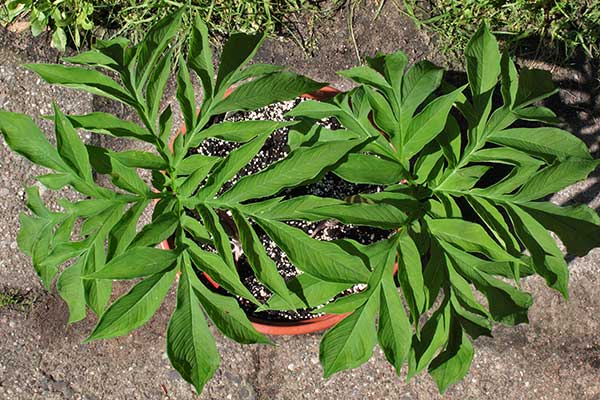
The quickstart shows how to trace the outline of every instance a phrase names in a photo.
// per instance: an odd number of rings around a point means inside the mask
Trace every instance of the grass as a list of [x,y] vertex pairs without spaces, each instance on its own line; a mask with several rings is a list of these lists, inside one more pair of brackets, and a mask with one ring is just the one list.
[[[123,36],[130,38],[134,44],[139,42],[150,27],[161,18],[181,7],[187,8],[181,33],[181,43],[187,33],[195,16],[200,15],[206,22],[215,42],[219,42],[234,32],[254,33],[260,31],[264,31],[290,37],[308,53],[313,44],[312,28],[318,20],[329,17],[344,4],[346,0],[182,0],[65,0],[60,2],[45,0],[31,0],[28,6],[15,6],[21,0],[7,0],[0,4],[0,23],[5,25],[19,19],[38,17],[41,9],[47,17],[46,25],[55,31],[59,28],[68,33],[70,43],[78,46],[87,44],[85,38]],[[304,37],[296,27],[298,16],[302,13],[303,34],[309,34]],[[56,15],[62,15],[61,20],[54,19]],[[32,25],[35,31],[40,30]],[[86,20],[85,24],[79,23]]]
[[10,308],[19,310],[25,312],[29,310],[35,301],[35,299],[15,289],[5,289],[4,291],[0,291],[0,311],[6,308]]
[[549,57],[558,62],[568,60],[578,49],[582,49],[591,57],[597,57],[600,50],[600,1],[593,0],[414,0],[404,0],[404,12],[410,16],[418,26],[426,28],[438,34],[441,48],[447,55],[454,56],[463,51],[469,39],[481,22],[486,21],[494,32],[509,46],[532,58]]

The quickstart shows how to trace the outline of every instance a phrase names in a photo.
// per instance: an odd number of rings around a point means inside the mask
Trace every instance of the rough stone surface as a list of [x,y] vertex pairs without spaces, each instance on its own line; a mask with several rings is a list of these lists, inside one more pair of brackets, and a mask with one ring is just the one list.
[[[164,349],[164,333],[175,299],[173,292],[149,324],[125,337],[114,340],[80,344],[96,322],[91,318],[71,326],[66,326],[67,308],[58,296],[43,291],[27,259],[16,248],[17,216],[24,208],[23,185],[32,183],[32,176],[44,172],[9,151],[2,141],[0,152],[0,290],[16,289],[26,294],[33,304],[28,312],[12,308],[0,309],[0,399],[291,399],[441,399],[432,380],[424,373],[405,384],[404,375],[397,377],[377,348],[372,359],[360,368],[323,380],[318,362],[319,335],[275,338],[276,346],[242,346],[231,342],[215,331],[222,358],[221,368],[199,397],[170,367]],[[528,279],[523,285],[537,298],[530,314],[531,323],[514,328],[496,327],[493,337],[475,341],[476,354],[472,369],[463,382],[449,389],[446,399],[600,399],[600,250],[595,250],[586,257],[571,260],[571,299],[566,301],[546,287],[540,278]],[[66,112],[112,111],[126,118],[135,118],[122,106],[76,92],[46,85],[18,65],[28,62],[56,61],[59,55],[48,48],[48,37],[33,39],[27,34],[14,34],[0,28],[0,107],[29,114],[39,123],[41,114],[49,114],[51,101],[56,101]],[[307,57],[289,41],[269,41],[259,54],[259,61],[283,64],[317,79],[328,81],[341,89],[348,89],[349,82],[336,76],[334,71],[357,64],[357,58],[347,34],[347,14],[345,10],[331,22],[318,28],[321,47],[313,57]],[[355,10],[354,31],[361,56],[403,48],[412,60],[425,57],[443,63],[426,34],[420,32],[388,2],[379,17],[373,22],[375,4],[368,1],[366,7]],[[597,156],[600,129],[597,78],[587,63],[570,68],[554,69],[562,91],[551,103],[566,120],[566,126],[582,137]],[[596,208],[600,207],[599,184],[596,172],[591,178],[554,196],[553,201],[564,203],[583,201]],[[131,142],[89,136],[83,139],[117,149],[130,148]],[[172,82],[167,100],[175,105]],[[48,191],[43,198],[54,199]],[[119,284],[117,293],[127,289]],[[50,124],[42,122],[48,133]]]

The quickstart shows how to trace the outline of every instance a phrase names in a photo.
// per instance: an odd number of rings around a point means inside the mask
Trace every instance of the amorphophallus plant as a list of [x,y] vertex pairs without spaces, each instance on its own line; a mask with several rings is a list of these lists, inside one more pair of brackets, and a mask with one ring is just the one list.
[[[519,287],[522,278],[532,274],[541,275],[549,286],[567,298],[569,272],[565,258],[549,231],[557,234],[569,253],[581,257],[600,244],[600,219],[595,211],[584,205],[560,207],[544,199],[560,190],[584,179],[598,166],[584,143],[571,133],[553,126],[558,120],[553,112],[537,103],[557,92],[548,72],[523,68],[519,72],[509,55],[500,53],[497,41],[484,24],[476,33],[466,49],[467,85],[456,88],[443,81],[443,71],[428,62],[419,62],[406,70],[407,58],[402,52],[370,58],[367,65],[340,72],[360,86],[327,102],[305,101],[288,115],[305,118],[304,129],[291,139],[298,148],[345,137],[349,139],[374,139],[336,166],[334,172],[350,182],[384,186],[381,192],[358,194],[342,202],[319,198],[311,214],[345,223],[398,230],[394,236],[381,244],[381,254],[372,259],[373,271],[366,291],[341,298],[325,306],[326,311],[352,314],[326,333],[321,343],[321,359],[326,376],[343,369],[355,367],[368,360],[377,341],[398,373],[407,359],[409,378],[427,368],[441,391],[467,374],[474,352],[471,339],[491,334],[493,322],[511,325],[527,322],[527,311],[534,300]],[[331,132],[309,121],[335,116],[344,129]],[[392,273],[395,261],[398,265],[397,278],[409,315],[395,289]],[[488,301],[485,307],[474,291],[480,292]]]
[[[241,343],[268,343],[269,339],[257,332],[234,297],[253,303],[261,310],[320,307],[317,311],[350,315],[324,335],[320,354],[326,375],[365,363],[378,341],[397,371],[408,357],[410,377],[427,367],[442,390],[465,375],[474,351],[469,338],[490,333],[493,321],[514,324],[526,321],[531,297],[519,289],[520,278],[537,272],[566,297],[568,270],[562,254],[547,230],[555,231],[571,253],[581,256],[599,243],[599,217],[587,207],[561,207],[537,200],[587,176],[597,165],[579,139],[558,128],[517,126],[519,120],[554,122],[554,113],[533,103],[555,93],[547,73],[523,69],[519,73],[508,56],[499,54],[497,42],[484,26],[467,49],[468,85],[456,89],[442,82],[442,71],[429,63],[418,63],[405,72],[406,58],[402,53],[374,57],[368,65],[342,72],[361,85],[326,102],[303,101],[289,114],[303,121],[229,121],[224,114],[253,110],[319,89],[325,85],[270,64],[248,64],[264,38],[260,35],[233,34],[223,48],[216,72],[204,22],[197,20],[191,34],[188,58],[176,60],[177,97],[185,123],[185,134],[173,136],[171,107],[161,105],[174,62],[170,45],[181,19],[181,11],[158,22],[139,45],[131,47],[124,38],[98,42],[92,50],[64,60],[73,65],[34,64],[25,66],[48,82],[91,92],[126,104],[136,110],[140,124],[97,112],[85,115],[65,115],[54,105],[54,146],[28,116],[0,111],[0,130],[10,148],[51,172],[35,179],[53,191],[69,185],[83,196],[79,201],[60,200],[60,212],[47,209],[35,186],[27,188],[29,214],[22,214],[18,245],[29,256],[44,286],[50,289],[56,277],[56,288],[69,306],[70,323],[84,319],[89,308],[99,319],[88,340],[105,339],[129,333],[151,319],[172,286],[177,285],[177,303],[167,331],[167,353],[175,369],[199,391],[219,367],[219,355],[205,317],[225,335]],[[352,240],[320,241],[285,221],[329,221],[378,228],[391,232],[385,239],[365,246]],[[338,199],[308,195],[296,197],[280,196],[284,191],[318,181],[329,170],[350,183],[376,185],[379,190]],[[257,155],[272,132],[289,125],[289,154],[258,172],[230,181]],[[115,151],[82,143],[77,129],[149,143],[153,151]],[[286,283],[258,237],[265,233],[303,274]],[[262,305],[241,281],[234,254],[242,252],[257,279],[273,296]],[[191,150],[214,138],[237,145],[224,156],[202,155]],[[113,280],[136,280],[129,292],[110,303]],[[330,116],[338,120],[343,129],[333,130],[316,121]],[[152,220],[137,230],[142,213],[154,204]],[[203,96],[199,102],[191,82],[193,72],[202,84]],[[94,178],[98,173],[110,176],[113,186],[100,186]],[[151,171],[151,186],[138,174],[139,169]],[[487,297],[488,307],[479,303],[472,287]],[[494,105],[500,76],[502,107]],[[167,238],[172,242],[169,251],[155,247]],[[206,277],[230,294],[217,293]],[[350,288],[358,288],[353,294],[338,295]]]

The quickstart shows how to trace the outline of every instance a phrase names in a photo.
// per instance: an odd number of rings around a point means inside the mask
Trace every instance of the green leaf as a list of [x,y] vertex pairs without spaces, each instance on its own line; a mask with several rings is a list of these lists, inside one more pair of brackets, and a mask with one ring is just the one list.
[[519,192],[514,196],[514,200],[519,201],[529,201],[539,199],[549,194],[553,194],[566,187],[585,179],[598,165],[597,160],[568,160],[555,163],[543,169],[534,175],[524,184]]
[[407,379],[410,379],[424,369],[432,361],[439,349],[443,348],[447,341],[449,336],[451,315],[450,310],[450,304],[445,300],[427,321],[423,327],[420,334],[420,338],[414,336],[412,346],[409,357],[409,369]]
[[384,240],[368,245],[362,245],[355,241],[343,239],[334,242],[350,254],[367,258],[366,262],[368,263],[373,271],[367,283],[367,289],[350,295],[342,297],[312,312],[318,312],[338,314],[342,314],[353,312],[359,308],[372,297],[379,297],[381,283],[384,278],[391,278],[393,275],[393,270],[396,258],[396,235],[388,240]]
[[159,170],[167,169],[167,163],[160,157],[152,153],[134,150],[118,152],[110,152],[109,156],[117,160],[126,167]]
[[180,184],[178,189],[180,196],[185,198],[190,196],[197,190],[201,183],[206,177],[208,172],[205,168],[200,168],[193,171],[193,173],[186,177],[184,181]]
[[202,390],[203,386],[215,374],[220,362],[220,356],[214,339],[209,329],[201,308],[201,304],[193,289],[193,271],[188,267],[183,267],[177,291],[177,306],[171,317],[167,331],[167,354],[172,365],[186,381],[194,385],[199,394]]
[[199,190],[198,195],[198,199],[206,199],[215,195],[220,189],[223,184],[232,178],[260,151],[268,137],[268,132],[258,136],[249,142],[230,152],[215,168],[204,187]]
[[491,316],[484,316],[475,309],[471,309],[468,304],[460,300],[460,296],[454,288],[451,288],[450,293],[450,299],[455,320],[463,329],[467,335],[474,339],[478,338],[482,336],[492,337],[492,327]]
[[[378,341],[387,359],[394,367],[399,376],[403,364],[409,352],[412,338],[412,329],[392,276],[388,274],[381,280],[379,321],[378,330]],[[396,258],[393,251],[390,258],[392,266]]]
[[211,238],[210,234],[206,228],[196,219],[184,214],[180,217],[180,221],[181,225],[186,231],[192,235],[195,240],[210,242]]
[[[446,265],[451,288],[451,302],[454,309],[460,314],[459,310],[464,309],[470,314],[475,314],[486,319],[491,318],[491,316],[488,312],[479,302],[475,297],[471,288],[470,283],[459,274],[452,265],[452,263],[447,262]],[[491,333],[491,324],[487,321],[485,321],[485,326],[488,330],[487,334]]]
[[[415,210],[418,210],[424,207],[420,204],[419,193],[411,188],[401,183],[396,189],[389,185],[387,190],[382,192],[366,193],[362,193],[357,196],[359,200],[367,203],[384,204],[392,205],[399,209],[404,210],[411,214],[413,214]],[[355,201],[357,197],[353,197],[349,200]]]
[[427,310],[433,307],[437,299],[443,284],[447,279],[447,272],[445,266],[445,258],[442,253],[437,241],[433,240],[429,240],[428,246],[430,257],[423,271],[424,290],[426,301],[425,306]]
[[583,257],[592,249],[600,246],[600,218],[597,212],[585,205],[566,207],[560,207],[549,202],[530,202],[519,205],[547,229],[556,233],[567,248],[568,253]]
[[[290,295],[292,304],[294,309],[312,308],[325,303],[333,298],[338,294],[352,286],[353,285],[347,283],[327,282],[314,277],[306,273],[304,273],[286,282],[291,293]],[[264,306],[259,308],[257,311],[270,310],[289,310],[289,302],[281,296],[273,294]]]
[[455,170],[455,172],[442,182],[443,183],[436,188],[439,190],[443,190],[466,191],[472,188],[476,185],[479,180],[491,167],[482,165],[473,165]]
[[524,108],[516,110],[513,110],[513,114],[517,116],[520,119],[530,121],[543,122],[549,124],[558,124],[560,120],[553,111],[545,107],[541,106],[532,106],[530,107]]
[[107,309],[100,319],[92,334],[86,340],[86,342],[99,339],[106,339],[127,334],[137,328],[149,321],[149,320],[159,307],[169,290],[176,276],[177,268],[171,270],[153,275],[136,284],[129,292],[118,299]]
[[383,95],[368,87],[364,87],[364,89],[370,104],[373,110],[373,120],[380,130],[388,135],[393,139],[397,136],[399,129],[398,121],[397,123],[394,113],[388,101]]
[[252,35],[241,33],[237,33],[230,36],[223,48],[219,64],[219,69],[216,83],[215,92],[226,90],[242,67],[253,58],[256,52],[264,39],[264,35],[260,34]]
[[428,226],[432,234],[437,237],[455,245],[469,252],[474,252],[483,254],[496,261],[518,262],[519,260],[509,254],[492,239],[486,232],[481,225],[463,220],[457,219],[434,219],[427,222]]
[[369,272],[359,257],[352,256],[345,252],[336,244],[317,240],[310,237],[300,230],[281,222],[254,217],[254,219],[267,234],[286,254],[292,263],[300,270],[325,281],[346,283],[368,282]]
[[203,139],[210,137],[218,138],[224,140],[234,142],[246,142],[260,135],[273,132],[277,129],[292,125],[296,123],[295,121],[285,121],[281,122],[277,121],[259,120],[250,120],[246,121],[226,121],[213,125],[206,129],[196,134],[190,141],[189,147],[197,147]]
[[89,200],[84,200],[73,203],[66,202],[61,202],[61,206],[65,208],[70,213],[77,216],[82,217],[89,217],[94,216],[102,212],[111,207],[115,206],[115,201],[107,199],[87,199]]
[[376,156],[358,153],[349,153],[345,161],[335,168],[334,173],[344,179],[351,182],[361,184],[367,184],[386,185],[399,183],[402,179],[406,177],[406,173],[403,167],[399,163],[381,158]]
[[255,63],[250,65],[237,73],[235,77],[232,82],[232,84],[251,78],[253,78],[282,71],[287,68],[286,67],[268,64]]
[[591,156],[585,143],[569,132],[557,128],[545,127],[539,128],[514,128],[496,132],[490,135],[488,139],[493,143],[507,146],[521,150],[533,155],[557,157],[560,161],[570,157],[587,160],[591,160]]
[[108,245],[107,258],[110,259],[123,253],[129,246],[136,234],[136,227],[139,219],[149,202],[148,200],[143,200],[133,204],[121,218],[119,222],[112,228],[108,235]]
[[111,159],[111,179],[113,184],[129,192],[141,195],[145,197],[150,195],[150,190],[144,181],[139,176],[134,168],[127,167],[115,159]]
[[185,158],[177,165],[176,169],[177,175],[190,175],[197,172],[197,171],[201,171],[201,174],[205,176],[209,173],[212,167],[221,159],[217,157],[207,156],[199,154],[194,154]]
[[505,204],[504,207],[511,217],[517,235],[521,241],[528,248],[533,260],[533,266],[537,273],[543,277],[548,285],[558,291],[566,298],[568,298],[568,287],[569,271],[563,255],[554,240],[543,226],[527,213],[517,206]]
[[242,344],[259,343],[268,344],[272,342],[268,338],[256,331],[254,327],[235,299],[229,296],[218,294],[205,287],[194,274],[190,267],[188,267],[187,273],[191,278],[194,291],[205,311],[216,326],[224,335]]
[[162,97],[170,75],[172,63],[172,51],[168,51],[166,55],[164,55],[155,67],[154,67],[146,89],[146,102],[148,106],[148,112],[151,121],[155,121],[158,114]]
[[489,115],[492,109],[492,99],[501,69],[501,57],[496,39],[489,31],[487,25],[483,23],[468,44],[465,53],[467,66],[466,66],[470,89],[473,98],[472,115],[468,118],[469,126],[468,139],[469,137],[469,149],[481,143],[484,137],[487,136],[486,125]]
[[44,286],[49,290],[53,279],[57,272],[57,265],[65,261],[60,256],[58,260],[51,262],[47,261],[51,252],[54,242],[53,237],[59,236],[61,227],[57,228],[55,236],[53,233],[56,225],[70,219],[62,214],[56,213],[50,213],[43,204],[38,192],[37,188],[31,187],[27,189],[28,200],[27,207],[38,216],[32,217],[22,213],[19,215],[20,225],[20,229],[17,236],[17,242],[19,246],[24,253],[32,258],[34,268],[41,280]]
[[130,279],[158,274],[169,268],[174,263],[178,256],[176,252],[147,247],[132,247],[120,255],[112,259],[101,269],[91,274],[83,277],[86,279]]
[[327,378],[337,372],[347,369],[355,368],[363,364],[371,357],[373,349],[377,340],[377,334],[374,323],[380,296],[371,296],[367,302],[328,331],[326,332],[321,341],[320,348],[320,358],[324,373],[324,377]]
[[485,272],[500,263],[487,261],[460,250],[455,247],[440,240],[439,244],[450,257],[456,270],[474,284],[475,287],[487,297],[490,313],[495,320],[510,325],[514,325],[528,322],[527,313],[528,309],[533,302],[530,295],[515,288],[509,284],[501,280],[495,278]]
[[321,143],[310,147],[301,147],[295,150],[282,160],[257,173],[243,177],[229,190],[219,197],[221,201],[233,203],[239,203],[246,200],[266,197],[276,194],[284,188],[297,186],[315,179],[328,167],[336,163],[354,148],[363,142],[358,140],[347,140]]
[[499,50],[498,43],[494,36],[489,31],[487,24],[483,23],[479,28],[469,42],[465,51],[467,66],[467,73],[471,90],[477,100],[477,96],[485,95],[492,91],[496,86],[501,67],[501,56]]
[[36,215],[41,217],[47,219],[51,218],[52,214],[44,204],[42,200],[37,186],[30,186],[25,189],[27,199],[26,206],[30,210]]
[[342,112],[339,107],[335,105],[330,103],[313,100],[308,100],[301,102],[292,109],[291,111],[287,112],[285,116],[290,117],[306,117],[316,119],[320,119],[327,118],[334,115],[338,114]]
[[338,75],[351,79],[357,83],[375,87],[382,90],[391,89],[390,85],[385,79],[382,75],[375,70],[367,66],[358,66],[349,69],[338,72]]
[[438,144],[436,139],[427,144],[420,152],[417,160],[414,165],[414,173],[417,177],[416,183],[421,184],[428,182],[434,183],[438,181],[438,177],[444,164],[444,160],[442,148]]
[[484,196],[495,197],[501,197],[506,194],[514,191],[529,180],[531,176],[537,172],[540,167],[544,162],[531,157],[525,153],[508,147],[498,147],[479,150],[472,154],[471,161],[510,165],[515,166],[504,178],[490,186],[483,188],[477,188],[472,190],[472,194],[480,194]]
[[94,234],[97,236],[101,236],[108,233],[103,231],[106,229],[111,229],[112,226],[117,223],[123,212],[124,203],[120,202],[115,202],[114,204],[101,212],[84,220],[80,230],[79,234],[83,236]]
[[135,123],[117,118],[111,114],[100,112],[96,112],[84,115],[68,115],[67,117],[75,128],[81,128],[95,133],[106,134],[117,137],[129,137],[141,140],[150,143],[154,143],[156,139],[144,129]]
[[64,52],[65,51],[67,39],[65,31],[60,27],[56,27],[56,28],[52,35],[51,47],[53,47],[62,52]]
[[303,76],[287,71],[281,71],[261,77],[239,86],[228,96],[215,105],[212,111],[213,114],[219,114],[232,111],[248,111],[257,109],[273,103],[290,100],[295,98],[303,94],[313,92],[325,86],[327,83],[320,83]]
[[516,100],[519,82],[519,79],[515,64],[509,55],[507,51],[504,51],[501,58],[501,82],[502,84],[501,89],[504,105],[505,107],[512,108]]
[[63,57],[62,60],[69,63],[82,65],[93,66],[99,66],[111,69],[117,71],[119,66],[115,60],[109,56],[95,49],[89,51],[83,52],[71,57]]
[[542,70],[522,68],[519,73],[519,78],[518,91],[516,96],[515,105],[521,108],[546,98],[554,94],[558,91],[553,82],[551,72]]
[[159,138],[161,142],[166,146],[169,142],[170,137],[171,139],[171,134],[173,122],[173,117],[170,104],[168,105],[159,116]]
[[183,241],[188,247],[187,252],[195,266],[209,275],[212,280],[229,292],[237,295],[249,300],[258,305],[260,304],[242,283],[236,270],[232,270],[219,255],[202,250],[197,244],[190,240]]
[[454,322],[448,345],[443,352],[438,355],[431,363],[429,367],[429,372],[436,383],[440,393],[444,393],[449,386],[462,380],[468,372],[471,365],[474,354],[474,349],[472,344],[467,336],[458,324]]
[[81,278],[82,266],[84,259],[80,258],[72,265],[63,271],[57,281],[56,286],[59,294],[67,304],[69,308],[69,323],[73,323],[84,319],[86,315],[86,304],[84,292],[84,287]]
[[212,241],[218,253],[224,260],[231,270],[236,270],[234,259],[229,236],[221,222],[219,216],[214,209],[201,204],[197,206],[197,210],[200,215],[205,226],[212,237]]
[[49,83],[86,91],[90,93],[110,98],[135,107],[136,102],[127,92],[127,91],[116,82],[107,76],[97,71],[78,67],[69,67],[53,64],[25,64],[24,67],[36,73],[44,80]]
[[461,131],[457,121],[452,115],[449,115],[444,130],[436,138],[436,142],[440,147],[450,167],[454,167],[457,164],[461,154]]
[[82,241],[59,243],[53,246],[53,243],[50,243],[51,249],[48,255],[40,263],[43,265],[52,265],[57,266],[62,264],[68,260],[72,258],[77,257],[83,253],[90,246],[87,240]]
[[[101,316],[106,309],[112,293],[112,282],[109,280],[82,280],[85,293],[85,302],[92,310],[96,315]],[[104,246],[104,237],[98,237],[93,245],[87,253],[85,262],[81,273],[87,275],[101,269],[105,265],[106,257]]]
[[214,84],[214,68],[212,62],[212,52],[210,47],[208,30],[206,25],[198,14],[194,21],[191,36],[188,55],[188,64],[190,68],[196,72],[202,83],[204,91],[205,98],[211,98],[213,94]]
[[410,123],[407,134],[405,137],[402,152],[404,158],[409,159],[418,153],[444,129],[448,115],[454,103],[464,90],[464,86],[446,95],[438,97],[426,106]]
[[386,79],[391,85],[399,100],[400,96],[401,88],[404,73],[404,69],[408,63],[408,59],[406,55],[403,51],[397,51],[397,52],[383,56],[378,54],[375,58],[367,58],[367,61],[371,67],[377,70],[385,75]]
[[53,245],[66,242],[70,240],[73,233],[74,227],[77,220],[77,217],[73,215],[69,215],[63,220],[61,217],[61,221],[58,225],[54,233],[53,241]]
[[316,208],[329,205],[342,205],[345,201],[329,198],[325,198],[309,195],[294,197],[280,202],[281,198],[271,199],[245,205],[239,207],[243,212],[250,215],[254,215],[272,220],[277,220],[281,221],[290,220],[299,220],[318,221],[322,217],[315,215],[312,211]]
[[58,171],[68,172],[70,169],[61,158],[56,148],[52,146],[41,130],[35,124],[31,118],[22,114],[0,111],[0,131],[3,135],[6,142],[11,149],[36,164]]
[[267,287],[272,292],[284,298],[288,304],[293,310],[293,302],[284,280],[277,270],[277,266],[273,260],[269,257],[254,229],[246,219],[239,211],[232,209],[232,216],[237,228],[238,233],[243,252],[257,279]]
[[312,313],[339,314],[346,314],[354,311],[362,306],[372,295],[372,291],[367,289],[367,290],[343,296],[317,309],[312,311]]
[[397,229],[406,224],[409,220],[407,215],[397,207],[393,205],[382,203],[378,204],[358,203],[352,204],[342,204],[338,205],[322,206],[308,212],[325,218],[337,220],[345,224],[371,226],[383,229]]
[[419,317],[425,309],[425,303],[426,299],[424,281],[421,262],[421,257],[416,245],[405,228],[399,236],[398,245],[398,278],[412,317],[414,323],[418,324]]
[[60,110],[56,104],[53,104],[55,119],[54,119],[57,144],[57,149],[61,157],[81,178],[90,183],[93,182],[92,174],[87,151],[84,144],[76,131]]
[[494,236],[507,250],[511,254],[516,255],[521,253],[520,245],[514,236],[504,217],[492,202],[484,198],[476,196],[465,196],[470,205],[486,225]]
[[192,132],[195,126],[196,120],[196,103],[194,95],[194,89],[190,79],[189,71],[182,57],[180,55],[179,62],[179,68],[177,76],[177,90],[176,97],[180,105],[184,119],[187,132]]
[[[404,75],[402,79],[402,102],[401,106],[402,120],[405,123],[409,121],[420,104],[424,102],[430,94],[434,92],[439,86],[442,80],[444,70],[427,61],[421,61],[414,64]],[[403,131],[408,126],[402,126]]]
[[186,8],[183,7],[173,13],[171,13],[161,19],[151,27],[149,31],[145,33],[144,38],[136,47],[136,53],[135,57],[136,63],[135,78],[136,86],[140,89],[144,87],[149,76],[158,59],[161,55],[173,37],[176,35],[180,25],[182,15]]
[[172,236],[179,225],[179,216],[173,212],[168,212],[159,216],[150,223],[144,226],[140,232],[135,237],[129,246],[130,248],[137,247],[153,246],[167,239]]
[[121,37],[105,40],[100,39],[95,41],[93,48],[97,50],[104,55],[111,58],[117,65],[121,66],[124,64],[124,60],[128,51],[127,48],[130,42],[129,40]]
[[59,173],[57,174],[48,174],[35,177],[35,179],[41,183],[47,188],[53,190],[59,190],[73,183],[73,177],[71,174]]

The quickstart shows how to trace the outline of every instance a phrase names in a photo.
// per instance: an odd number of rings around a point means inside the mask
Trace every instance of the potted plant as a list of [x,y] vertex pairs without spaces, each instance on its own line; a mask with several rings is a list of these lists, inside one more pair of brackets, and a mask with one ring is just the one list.
[[[339,314],[342,321],[322,337],[321,358],[326,375],[366,362],[377,340],[397,371],[408,356],[411,376],[428,366],[441,391],[465,374],[474,350],[468,338],[491,332],[491,320],[514,324],[525,321],[531,297],[498,276],[517,280],[536,271],[554,287],[566,294],[566,264],[545,228],[554,230],[574,254],[583,254],[596,245],[599,217],[587,208],[563,208],[532,201],[586,176],[596,165],[578,139],[556,128],[506,128],[518,119],[553,121],[551,111],[530,104],[552,93],[542,72],[522,70],[519,76],[508,56],[500,57],[495,40],[483,27],[467,51],[471,99],[445,83],[443,96],[434,95],[443,73],[429,63],[419,63],[405,73],[406,57],[401,53],[373,58],[369,66],[343,72],[362,86],[324,102],[302,101],[289,114],[303,121],[231,121],[222,115],[253,110],[323,88],[323,84],[264,63],[247,66],[263,36],[236,34],[224,45],[216,78],[205,24],[197,19],[192,33],[187,61],[178,59],[177,96],[185,121],[185,132],[171,140],[172,108],[159,109],[173,59],[168,45],[176,32],[181,12],[161,20],[138,46],[130,47],[124,39],[97,42],[95,49],[65,60],[91,68],[39,64],[26,66],[49,82],[81,89],[125,103],[135,109],[143,126],[102,113],[66,116],[54,106],[56,146],[51,144],[28,116],[0,111],[0,130],[10,148],[53,172],[36,178],[50,190],[73,186],[85,199],[75,202],[61,201],[62,212],[48,210],[35,187],[28,188],[28,207],[33,215],[22,214],[18,244],[31,259],[45,287],[50,288],[62,264],[72,260],[56,279],[56,288],[69,306],[71,323],[83,319],[89,307],[100,319],[88,340],[109,338],[125,334],[144,324],[153,315],[171,287],[177,282],[177,304],[167,331],[167,353],[175,369],[199,391],[218,368],[219,356],[205,318],[205,313],[223,334],[241,343],[269,343],[268,339],[256,330],[240,306],[240,300],[255,304],[258,310],[291,310],[320,307],[314,312]],[[319,241],[286,220],[360,227],[388,232],[382,240],[362,244],[354,240]],[[318,182],[328,171],[354,185],[368,184],[369,192],[341,198],[314,195],[280,196],[284,192]],[[266,167],[240,177],[240,170],[252,161],[275,130],[290,126],[287,155]],[[116,152],[82,143],[76,128],[150,143],[157,153],[137,151]],[[267,302],[259,302],[240,280],[236,254],[242,252],[254,275],[272,295]],[[266,234],[303,274],[285,282],[263,244]],[[221,156],[192,151],[214,138],[238,144]],[[142,279],[107,308],[112,291],[112,280]],[[477,187],[499,163],[510,167],[507,177],[496,183]],[[199,77],[205,94],[198,110],[189,70]],[[497,78],[501,76],[504,105],[491,113]],[[156,201],[151,222],[136,231],[141,213]],[[114,188],[99,187],[92,174],[109,174]],[[316,121],[331,116],[344,127],[334,131]],[[489,311],[477,302],[469,284],[488,297]],[[151,170],[152,188],[138,175],[137,169]],[[574,229],[589,233],[589,237],[572,239]],[[399,281],[409,316],[397,291],[395,278]],[[461,136],[460,123],[468,124],[468,139]],[[168,250],[154,247],[170,238]],[[559,146],[547,139],[556,137],[564,141]],[[462,114],[449,114],[454,105]],[[437,309],[422,323],[432,306]],[[212,290],[217,286],[231,295]]]

